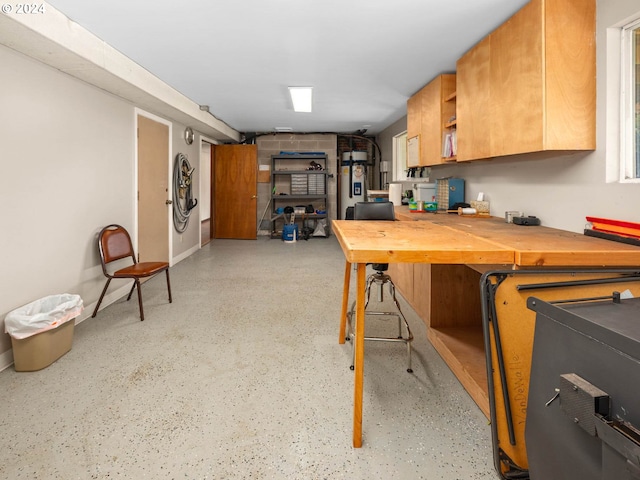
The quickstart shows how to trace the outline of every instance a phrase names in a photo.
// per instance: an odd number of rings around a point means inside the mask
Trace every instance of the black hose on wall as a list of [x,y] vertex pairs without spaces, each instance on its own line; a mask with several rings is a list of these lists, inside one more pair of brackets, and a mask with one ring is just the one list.
[[183,233],[187,228],[191,211],[197,204],[197,199],[193,199],[192,192],[192,176],[195,170],[190,165],[186,155],[178,153],[175,160],[173,174],[173,211],[174,227],[179,233]]

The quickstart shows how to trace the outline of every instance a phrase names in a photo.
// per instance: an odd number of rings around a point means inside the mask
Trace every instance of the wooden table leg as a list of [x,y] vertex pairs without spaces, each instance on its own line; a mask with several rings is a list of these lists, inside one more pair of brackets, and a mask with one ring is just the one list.
[[356,302],[355,335],[354,388],[354,407],[353,430],[353,446],[359,449],[362,445],[362,420],[363,398],[364,351],[364,327],[365,319],[364,310],[365,282],[366,264],[359,263],[357,269],[357,291]]
[[343,293],[342,304],[342,309],[340,323],[340,331],[339,344],[345,344],[346,326],[346,320],[348,305],[349,295],[350,281],[351,263],[348,261],[346,261],[344,277]]

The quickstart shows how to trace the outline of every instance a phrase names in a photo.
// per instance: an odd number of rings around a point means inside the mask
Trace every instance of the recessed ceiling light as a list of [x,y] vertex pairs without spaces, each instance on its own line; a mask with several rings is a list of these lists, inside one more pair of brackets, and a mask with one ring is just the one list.
[[274,128],[276,132],[279,132],[283,133],[287,132],[291,132],[293,131],[292,127],[276,127]]
[[312,111],[312,87],[288,87],[290,92],[294,110],[296,112],[307,112],[307,113]]

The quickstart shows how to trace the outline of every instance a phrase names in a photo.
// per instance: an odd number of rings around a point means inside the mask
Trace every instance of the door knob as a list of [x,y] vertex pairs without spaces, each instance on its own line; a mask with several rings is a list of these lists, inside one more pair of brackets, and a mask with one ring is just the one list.
[[257,197],[257,195],[252,195],[251,199],[256,199]]
[[173,203],[172,200],[166,200],[165,204],[167,205],[171,205]]

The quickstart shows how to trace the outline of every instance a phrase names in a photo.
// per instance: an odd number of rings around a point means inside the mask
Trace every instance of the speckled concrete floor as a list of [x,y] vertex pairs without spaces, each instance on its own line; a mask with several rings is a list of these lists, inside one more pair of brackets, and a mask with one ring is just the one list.
[[72,351],[39,373],[16,373],[11,367],[0,373],[0,478],[7,479],[358,479],[498,479],[492,465],[490,430],[487,421],[427,341],[424,325],[403,301],[404,309],[415,335],[414,375],[405,372],[405,350],[400,344],[366,343],[363,448],[351,448],[353,383],[350,345],[338,345],[337,338],[344,258],[334,237],[290,244],[263,238],[256,241],[215,240],[171,269],[174,302],[168,305],[163,277],[154,278],[144,286],[146,321],[140,322],[135,301],[120,300],[77,326]]

